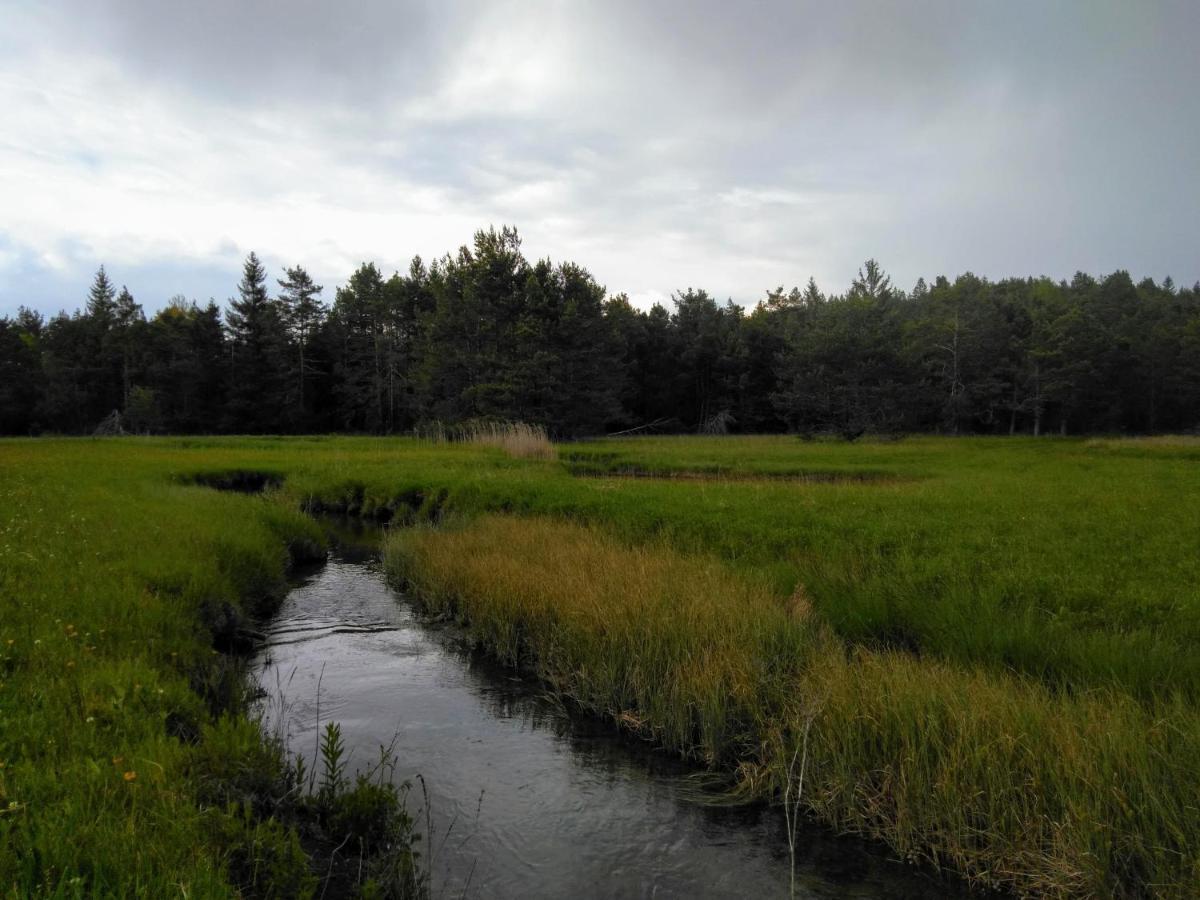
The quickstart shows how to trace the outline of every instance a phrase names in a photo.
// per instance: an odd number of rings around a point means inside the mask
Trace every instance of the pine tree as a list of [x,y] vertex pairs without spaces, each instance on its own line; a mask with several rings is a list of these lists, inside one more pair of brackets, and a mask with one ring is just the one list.
[[115,290],[106,272],[105,268],[102,264],[97,271],[92,285],[89,291],[86,307],[86,314],[105,328],[110,324],[114,311]]
[[238,285],[239,299],[230,301],[226,322],[230,337],[230,363],[229,400],[227,408],[227,428],[248,433],[278,431],[284,423],[287,407],[287,333],[278,303],[271,299],[267,291],[265,270],[255,253],[251,252],[244,263],[242,278]]
[[282,289],[279,298],[281,309],[295,352],[296,365],[292,376],[296,392],[296,399],[292,420],[299,424],[307,423],[309,418],[306,382],[312,374],[310,362],[305,358],[313,336],[324,320],[327,310],[318,298],[324,288],[314,283],[304,268],[297,266],[285,270],[287,278],[277,281]]
[[128,409],[136,369],[136,365],[145,319],[141,306],[137,304],[128,289],[123,286],[113,305],[113,324],[109,337],[107,356],[111,356],[118,370],[121,389],[122,409]]
[[345,286],[338,289],[331,315],[331,323],[337,337],[337,346],[334,367],[334,394],[337,400],[342,427],[359,431],[382,432],[386,425],[387,392],[386,363],[387,354],[385,320],[384,283],[378,268],[372,263],[359,266]]

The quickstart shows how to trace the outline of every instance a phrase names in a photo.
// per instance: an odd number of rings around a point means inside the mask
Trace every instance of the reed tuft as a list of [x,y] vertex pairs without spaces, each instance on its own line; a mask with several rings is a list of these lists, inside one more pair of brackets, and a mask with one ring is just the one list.
[[417,430],[416,436],[440,444],[455,442],[499,448],[513,458],[549,460],[556,460],[556,451],[544,426],[516,421],[479,419],[448,427],[440,422],[431,423]]

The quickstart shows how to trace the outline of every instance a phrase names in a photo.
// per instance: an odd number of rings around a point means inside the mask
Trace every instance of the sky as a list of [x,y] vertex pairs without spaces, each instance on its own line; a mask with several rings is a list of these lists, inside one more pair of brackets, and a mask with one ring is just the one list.
[[751,305],[772,288],[816,280],[825,291],[843,291],[865,258],[876,257],[901,288],[938,274],[1069,278],[1076,270],[1193,282],[1200,277],[1200,7],[1194,0],[914,0],[910,2],[758,2],[639,0],[403,3],[396,0],[187,0],[0,0],[0,316],[24,304],[48,314],[81,306],[99,264],[151,312],[175,295],[221,302],[234,293],[244,255],[254,249],[277,278],[285,266],[302,264],[332,293],[363,260],[403,272],[415,253],[430,261],[469,242],[479,227],[517,225],[527,257],[580,262],[609,290],[647,306],[689,286]]

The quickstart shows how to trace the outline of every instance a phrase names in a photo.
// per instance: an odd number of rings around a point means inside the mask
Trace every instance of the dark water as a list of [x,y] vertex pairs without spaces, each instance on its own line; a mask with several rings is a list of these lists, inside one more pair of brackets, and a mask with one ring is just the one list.
[[[380,745],[393,745],[399,763],[397,779],[424,777],[432,813],[434,896],[492,898],[573,897],[787,897],[790,877],[789,855],[782,812],[763,808],[718,808],[693,801],[698,788],[683,766],[617,735],[609,726],[572,714],[529,682],[471,653],[455,629],[421,622],[405,599],[389,588],[372,553],[343,544],[325,566],[299,581],[273,623],[258,661],[269,723],[285,732],[292,750],[313,757],[319,726],[336,719],[352,752],[351,769],[377,761]],[[807,827],[797,838],[797,896],[895,898],[949,896],[951,891],[859,843]],[[414,813],[425,804],[419,788],[408,796]]]

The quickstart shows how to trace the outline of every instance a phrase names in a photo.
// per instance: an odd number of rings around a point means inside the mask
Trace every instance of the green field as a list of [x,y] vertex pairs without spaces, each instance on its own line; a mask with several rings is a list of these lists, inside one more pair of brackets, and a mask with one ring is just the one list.
[[[729,437],[604,440],[560,447],[557,461],[513,460],[497,449],[365,437],[0,441],[0,884],[11,895],[227,896],[233,884],[265,893],[291,876],[303,885],[300,843],[273,809],[290,778],[279,750],[263,743],[246,712],[237,662],[221,652],[251,616],[270,614],[291,559],[313,555],[323,538],[302,510],[326,509],[420,526],[393,530],[386,557],[394,577],[415,583],[432,609],[467,619],[481,642],[582,703],[677,752],[708,762],[747,796],[778,796],[805,775],[802,805],[837,828],[879,836],[905,857],[953,868],[981,883],[1054,894],[1193,895],[1200,880],[1200,658],[1200,440],[915,439],[851,444]],[[261,497],[218,492],[200,483],[234,482],[236,472],[267,474],[276,485]]]

